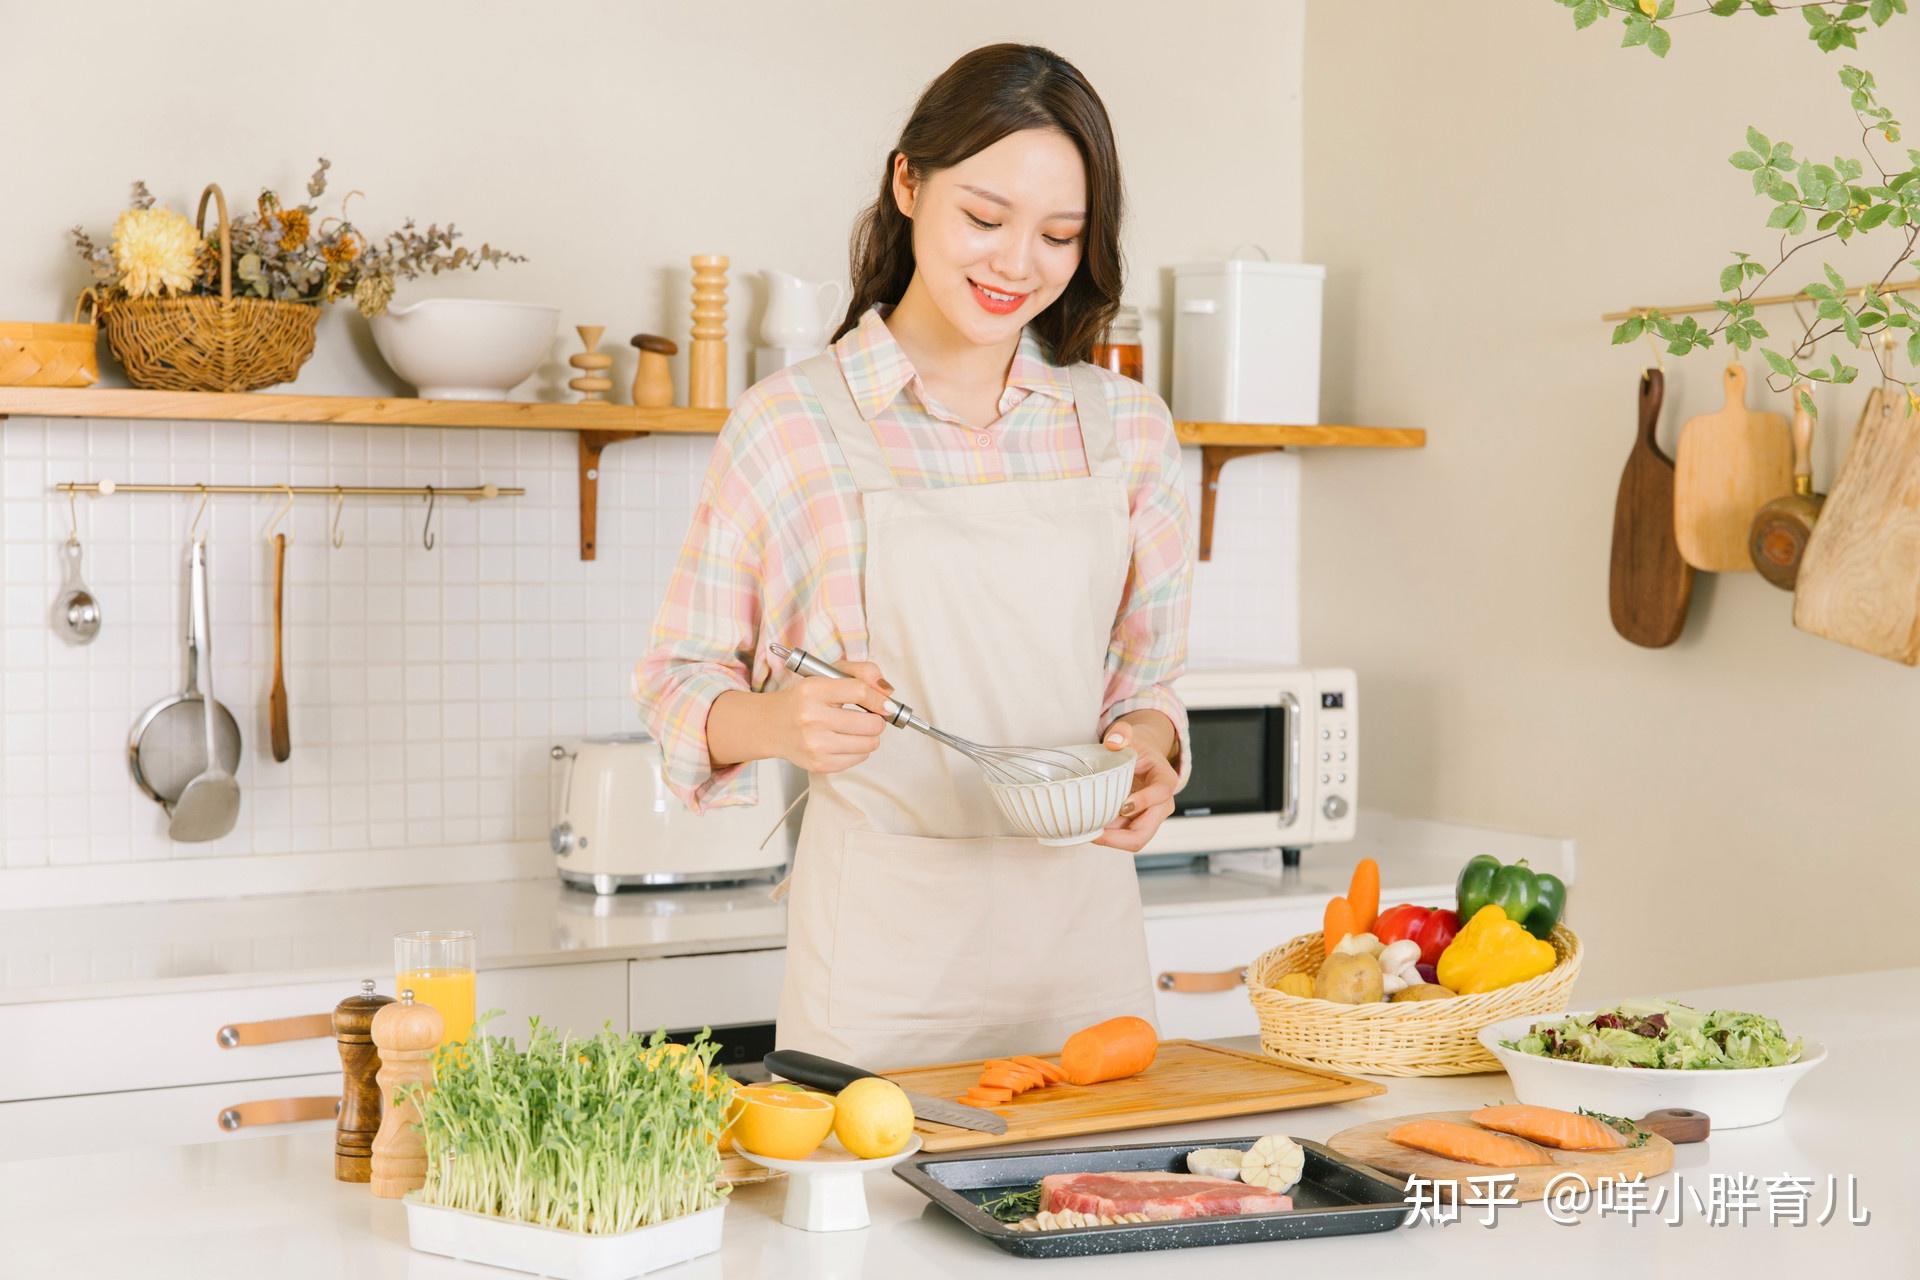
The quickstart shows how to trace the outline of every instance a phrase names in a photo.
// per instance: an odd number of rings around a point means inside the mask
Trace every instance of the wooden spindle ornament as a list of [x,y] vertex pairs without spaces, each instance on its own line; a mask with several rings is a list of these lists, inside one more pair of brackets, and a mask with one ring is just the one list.
[[726,306],[728,257],[718,255],[697,255],[692,258],[692,337],[689,360],[689,406],[697,408],[726,408],[728,404],[727,381]]
[[630,341],[639,353],[632,389],[632,403],[639,407],[667,407],[672,404],[673,390],[669,358],[677,352],[677,344],[665,337],[648,334],[635,334]]
[[335,1180],[365,1184],[370,1178],[371,1148],[379,1126],[381,1110],[379,1089],[375,1079],[381,1063],[371,1037],[371,1024],[379,1009],[393,1002],[391,997],[375,994],[373,979],[363,980],[360,992],[341,1001],[332,1014],[332,1025],[342,1066],[342,1101],[336,1124]]
[[402,992],[399,1001],[383,1007],[375,1014],[370,1031],[382,1064],[376,1077],[383,1105],[381,1122],[371,1149],[371,1188],[376,1196],[396,1199],[425,1184],[427,1162],[417,1103],[411,1098],[397,1098],[396,1093],[404,1085],[419,1082],[430,1092],[433,1085],[432,1057],[445,1030],[443,1016],[429,1005],[415,1003],[411,989]]
[[569,364],[582,371],[581,375],[570,380],[568,384],[571,389],[580,393],[582,402],[605,402],[614,383],[604,373],[612,364],[612,357],[596,351],[604,331],[604,326],[582,325],[576,328],[586,350],[569,358]]

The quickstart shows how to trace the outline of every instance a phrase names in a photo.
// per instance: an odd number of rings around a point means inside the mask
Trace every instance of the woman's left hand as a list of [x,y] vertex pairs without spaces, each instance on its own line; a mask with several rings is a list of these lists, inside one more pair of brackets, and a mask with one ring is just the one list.
[[1129,852],[1137,852],[1143,848],[1174,809],[1174,790],[1179,777],[1165,754],[1136,734],[1132,725],[1121,719],[1111,726],[1102,744],[1113,751],[1133,747],[1137,756],[1130,794],[1113,823],[1106,827],[1094,843]]

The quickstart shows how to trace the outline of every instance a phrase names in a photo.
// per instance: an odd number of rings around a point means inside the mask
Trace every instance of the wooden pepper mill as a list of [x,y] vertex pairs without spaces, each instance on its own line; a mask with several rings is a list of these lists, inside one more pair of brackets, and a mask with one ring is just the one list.
[[672,404],[673,390],[668,358],[677,353],[677,344],[665,337],[648,334],[635,334],[630,341],[639,353],[632,389],[632,403],[639,407],[667,407]]
[[569,364],[581,371],[581,375],[570,380],[568,386],[581,395],[582,402],[604,402],[613,385],[605,373],[612,363],[612,357],[597,351],[605,326],[582,325],[575,327],[586,349],[582,352],[569,357]]
[[395,1098],[402,1085],[418,1082],[430,1091],[433,1085],[432,1056],[445,1030],[443,1016],[429,1005],[415,1003],[411,989],[402,992],[399,1000],[380,1009],[372,1019],[371,1034],[382,1063],[376,1077],[383,1106],[382,1118],[371,1149],[371,1187],[375,1195],[395,1199],[424,1185],[427,1163],[418,1107],[414,1100]]
[[726,408],[728,404],[727,385],[726,303],[727,299],[726,274],[730,259],[719,255],[697,255],[692,258],[692,338],[689,361],[689,406],[696,408]]
[[365,979],[359,993],[340,1001],[332,1015],[332,1024],[343,1069],[342,1104],[337,1118],[335,1176],[338,1181],[361,1183],[369,1182],[371,1148],[379,1125],[381,1108],[376,1074],[382,1066],[371,1037],[371,1023],[381,1007],[393,1003],[392,998],[374,993],[375,980]]

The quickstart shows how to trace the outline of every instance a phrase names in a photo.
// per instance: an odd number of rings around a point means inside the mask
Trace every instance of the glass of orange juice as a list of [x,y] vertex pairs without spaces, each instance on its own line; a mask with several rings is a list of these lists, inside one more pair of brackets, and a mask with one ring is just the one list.
[[477,951],[475,935],[469,930],[407,932],[395,935],[396,994],[411,989],[415,1002],[430,1005],[442,1015],[445,1025],[441,1045],[465,1042],[472,1030],[476,1013],[475,970]]

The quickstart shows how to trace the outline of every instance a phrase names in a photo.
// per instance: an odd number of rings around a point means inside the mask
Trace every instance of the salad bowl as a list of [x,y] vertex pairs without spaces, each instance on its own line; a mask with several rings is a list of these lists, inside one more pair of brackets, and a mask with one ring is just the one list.
[[1798,1056],[1784,1065],[1680,1069],[1598,1064],[1549,1057],[1508,1047],[1539,1027],[1596,1016],[1592,1010],[1555,1015],[1526,1015],[1489,1024],[1477,1033],[1482,1045],[1498,1059],[1512,1081],[1516,1102],[1569,1110],[1584,1109],[1633,1118],[1666,1107],[1688,1108],[1707,1114],[1715,1131],[1769,1123],[1783,1114],[1792,1089],[1827,1057],[1824,1045],[1803,1039]]

